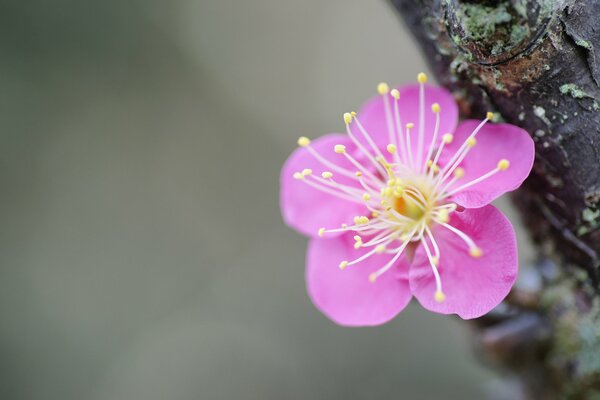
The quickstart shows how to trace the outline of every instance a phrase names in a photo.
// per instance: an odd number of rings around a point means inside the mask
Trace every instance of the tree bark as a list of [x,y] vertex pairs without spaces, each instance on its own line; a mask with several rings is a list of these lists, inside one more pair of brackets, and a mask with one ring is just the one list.
[[487,358],[513,374],[524,399],[586,399],[600,397],[600,212],[600,0],[390,0],[420,44],[431,68],[440,83],[454,92],[464,117],[481,117],[490,109],[498,112],[505,121],[522,127],[530,133],[536,144],[536,161],[531,176],[513,197],[539,250],[540,258],[532,280],[525,279],[525,287],[516,287],[502,307],[475,322],[477,342]]

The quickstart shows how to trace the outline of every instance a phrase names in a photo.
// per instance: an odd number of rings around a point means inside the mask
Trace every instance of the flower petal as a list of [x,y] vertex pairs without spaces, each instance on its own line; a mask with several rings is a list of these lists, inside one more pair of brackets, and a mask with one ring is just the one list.
[[488,205],[478,209],[468,209],[460,213],[453,213],[450,224],[468,235],[483,251],[481,258],[474,258],[469,255],[469,250],[465,242],[454,233],[442,226],[437,226],[434,231],[435,239],[440,248],[440,260],[439,269],[445,300],[440,303],[435,300],[436,284],[430,265],[422,246],[418,250],[409,274],[411,291],[425,309],[443,314],[457,314],[464,319],[476,318],[485,314],[495,307],[507,296],[517,277],[518,267],[517,249],[514,229],[508,219],[495,207]]
[[407,279],[399,279],[394,270],[403,269],[408,269],[408,264],[401,259],[393,269],[384,273],[372,284],[369,280],[369,275],[383,266],[391,259],[393,255],[376,254],[357,264],[349,266],[343,270],[339,270],[339,263],[344,260],[351,261],[359,257],[367,251],[363,249],[354,250],[352,235],[344,235],[330,239],[311,239],[308,250],[306,278],[308,292],[315,306],[329,318],[340,325],[349,326],[370,326],[382,324],[390,320],[406,307],[411,298],[409,284]]
[[[476,136],[477,143],[469,152],[461,165],[465,172],[464,176],[455,183],[455,188],[473,180],[496,168],[500,159],[506,159],[510,162],[509,168],[469,187],[453,196],[453,201],[466,208],[477,208],[488,204],[503,194],[519,187],[529,174],[533,165],[535,149],[533,141],[526,131],[516,126],[508,124],[491,124],[487,123]],[[463,122],[457,129],[453,141],[448,147],[447,155],[454,154],[481,121],[468,120]]]
[[[343,223],[351,224],[354,216],[366,214],[367,210],[365,206],[358,203],[351,202],[321,191],[310,186],[305,182],[293,178],[293,174],[307,168],[312,169],[315,174],[331,170],[314,157],[306,148],[300,147],[293,152],[282,168],[280,179],[280,206],[285,223],[289,226],[308,236],[316,237],[320,227],[337,228]],[[355,169],[342,155],[334,153],[333,148],[338,143],[346,146],[349,152],[355,151],[355,147],[347,135],[339,134],[329,134],[312,141],[310,146],[328,160],[339,166],[353,171]],[[333,171],[336,182],[354,186],[358,185],[355,180],[337,174]]]
[[[458,109],[452,94],[444,88],[425,85],[425,119],[424,144],[423,154],[427,154],[434,132],[436,118],[431,108],[433,103],[438,103],[440,107],[440,124],[437,142],[441,140],[442,134],[454,132],[458,119]],[[390,142],[383,96],[376,96],[366,103],[357,115],[363,126],[380,149],[385,149]],[[398,88],[400,95],[398,104],[403,133],[407,123],[414,123],[415,127],[411,131],[411,146],[414,156],[418,155],[419,109],[419,85],[408,85]],[[358,128],[356,123],[351,124],[352,131],[365,147],[369,148]],[[393,115],[394,99],[388,94],[390,109]],[[421,159],[425,162],[425,155]],[[395,124],[394,118],[391,123]]]

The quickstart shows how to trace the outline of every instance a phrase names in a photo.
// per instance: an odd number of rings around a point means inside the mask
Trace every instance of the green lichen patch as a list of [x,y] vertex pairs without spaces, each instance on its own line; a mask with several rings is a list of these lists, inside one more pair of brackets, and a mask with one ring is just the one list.
[[569,95],[574,98],[576,99],[589,98],[594,98],[591,96],[582,89],[576,85],[571,83],[568,84],[565,84],[561,85],[559,89],[562,94]]

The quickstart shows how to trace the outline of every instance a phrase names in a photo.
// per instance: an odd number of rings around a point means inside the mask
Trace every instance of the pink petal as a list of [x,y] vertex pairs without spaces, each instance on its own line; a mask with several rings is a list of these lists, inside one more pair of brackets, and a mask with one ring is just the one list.
[[[436,117],[431,109],[432,103],[437,103],[441,106],[439,134],[436,143],[440,141],[443,134],[454,132],[458,119],[458,109],[455,101],[450,92],[440,87],[425,85],[425,106],[424,111],[425,115],[424,148],[423,154],[426,154],[433,137]],[[366,103],[357,115],[363,126],[380,149],[385,149],[390,142],[383,97],[377,96]],[[405,125],[410,122],[416,124],[411,131],[411,146],[414,156],[418,155],[419,103],[419,85],[410,85],[397,88],[401,94],[398,102],[402,128],[404,130]],[[368,149],[367,144],[360,132],[355,122],[351,126],[353,132]],[[393,105],[394,99],[388,94],[390,109],[393,115],[394,110]],[[394,125],[396,120],[392,119]],[[426,156],[422,156],[423,161]]]
[[[309,236],[316,237],[320,228],[339,228],[342,223],[352,223],[353,217],[357,215],[364,215],[368,212],[365,206],[336,197],[318,190],[299,180],[293,178],[293,174],[307,168],[312,169],[314,175],[331,170],[313,157],[306,148],[297,148],[287,160],[282,169],[280,179],[280,206],[285,224]],[[339,134],[329,134],[312,141],[311,146],[325,158],[344,168],[354,171],[355,169],[346,159],[343,155],[334,153],[333,148],[336,144],[341,144],[347,147],[348,152],[355,152],[355,147],[347,135]],[[331,171],[334,175],[334,180],[340,183],[357,186],[356,181]]]
[[[510,163],[509,168],[494,175],[458,193],[453,197],[453,201],[466,208],[477,208],[488,204],[503,194],[519,187],[529,174],[533,166],[535,149],[533,141],[526,131],[516,126],[508,124],[493,124],[487,123],[476,136],[477,143],[469,152],[460,166],[466,171],[464,177],[457,181],[454,187],[467,183],[481,176],[497,167],[498,162],[502,159],[507,159]],[[448,147],[447,157],[454,154],[481,121],[468,120],[463,122],[456,130],[453,141]]]
[[393,257],[390,255],[376,254],[357,264],[349,266],[343,270],[339,270],[339,263],[344,260],[351,261],[366,253],[364,249],[354,250],[352,235],[344,235],[339,237],[330,239],[312,239],[308,247],[306,276],[308,292],[315,306],[329,318],[340,325],[349,326],[370,326],[382,324],[390,320],[406,307],[411,298],[409,284],[407,279],[399,279],[396,270],[401,269],[408,269],[406,262],[400,259],[395,267],[381,275],[373,284],[369,280],[369,275],[385,265]]
[[468,209],[460,213],[453,213],[450,224],[468,235],[483,251],[481,258],[474,258],[469,255],[467,244],[454,233],[439,225],[434,229],[434,236],[440,248],[440,260],[439,269],[443,291],[446,296],[445,301],[438,303],[434,298],[436,287],[435,280],[429,262],[421,244],[409,273],[411,291],[422,305],[428,310],[443,314],[457,313],[463,319],[476,318],[489,312],[505,298],[516,280],[518,269],[517,247],[514,230],[508,219],[495,207],[488,205],[477,209]]

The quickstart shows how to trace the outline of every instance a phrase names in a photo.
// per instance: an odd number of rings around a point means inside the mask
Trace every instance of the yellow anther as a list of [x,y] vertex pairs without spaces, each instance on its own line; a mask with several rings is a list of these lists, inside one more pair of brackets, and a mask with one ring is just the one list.
[[376,253],[380,253],[380,254],[384,252],[386,248],[385,245],[381,244],[377,246],[376,247],[375,249]]
[[470,137],[466,140],[466,144],[470,147],[474,147],[475,146],[477,141],[476,140],[474,137]]
[[392,89],[390,93],[393,98],[397,100],[400,98],[400,92],[396,89]]
[[399,198],[403,196],[404,195],[404,191],[400,188],[396,188],[393,193],[394,197]]
[[377,275],[375,273],[371,273],[369,276],[369,280],[371,283],[375,283],[376,279],[377,279]]
[[365,193],[362,195],[362,199],[365,201],[369,201],[371,199],[371,195],[369,193]]
[[446,298],[445,294],[441,291],[436,291],[435,295],[434,297],[436,302],[440,303],[444,302]]
[[343,116],[344,121],[346,124],[350,124],[352,121],[352,117],[351,113],[344,113]]
[[377,90],[380,95],[384,95],[388,93],[389,91],[389,87],[387,83],[383,82],[382,82],[378,84],[377,89]]
[[327,179],[329,179],[333,177],[333,173],[329,172],[330,171],[326,171],[321,174],[322,178]]
[[361,177],[363,175],[361,171],[358,171],[354,174],[358,177]]
[[432,257],[431,258],[431,263],[436,266],[439,265],[439,257],[434,256]]
[[420,84],[422,84],[426,83],[428,79],[426,74],[422,72],[417,75],[417,79]]
[[482,250],[481,249],[477,247],[474,247],[470,249],[469,252],[470,255],[475,258],[480,258],[483,254]]
[[438,165],[434,165],[433,164],[432,169],[434,173],[438,173],[440,169]]
[[345,269],[348,265],[348,261],[343,261],[339,264],[339,268],[342,270]]
[[304,178],[304,177],[301,172],[296,172],[293,174],[293,178],[300,180]]
[[400,235],[399,239],[403,242],[407,241],[409,239],[409,235],[405,233]]
[[353,239],[356,241],[362,241],[362,239],[359,235],[355,235],[354,237],[353,235]]
[[354,216],[354,221],[355,225],[364,225],[369,223],[369,221],[368,217],[364,216],[356,216],[355,218]]
[[312,170],[307,168],[302,171],[302,175],[304,176],[308,176],[311,175],[313,171]]
[[440,112],[440,105],[437,103],[433,103],[431,107],[432,111],[432,112],[436,113]]
[[387,182],[387,186],[395,186],[397,182],[396,179],[389,179]]
[[506,159],[501,159],[498,163],[497,168],[502,171],[503,171],[509,168],[510,164],[510,162]]
[[494,118],[494,113],[492,112],[487,112],[486,115],[486,119],[492,121]]
[[397,149],[396,145],[392,144],[388,144],[386,148],[389,153],[391,154],[395,154],[397,150]]
[[443,135],[443,139],[444,143],[449,144],[453,141],[453,135],[449,133],[447,133]]
[[300,147],[306,147],[311,143],[310,139],[304,136],[298,138],[297,143]]
[[433,160],[428,160],[426,164],[429,168],[430,167],[433,165]]
[[356,250],[360,248],[362,245],[363,244],[362,241],[359,241],[355,242],[353,246]]
[[444,209],[443,209],[439,211],[438,210],[438,215],[437,219],[441,222],[444,223],[448,222],[449,218],[449,214],[448,210]]
[[391,197],[393,194],[394,189],[390,187],[386,187],[383,192],[383,195],[387,197]]
[[323,237],[325,233],[325,228],[320,228],[318,231],[318,235],[319,237]]
[[380,201],[380,205],[382,206],[386,206],[387,202],[385,199],[383,199]]
[[375,211],[374,210],[371,214],[371,217],[374,218],[375,218],[379,216],[379,213]]
[[465,172],[463,168],[459,167],[457,168],[456,168],[454,172],[454,176],[457,178],[460,178],[464,176]]
[[414,123],[407,123],[406,126],[407,129],[411,129],[414,128]]
[[353,118],[356,117],[357,113],[354,111],[353,111],[350,113]]
[[334,148],[335,153],[340,154],[344,154],[346,150],[346,147],[344,145],[338,144],[339,145],[335,145]]
[[344,223],[342,223],[341,226],[342,229],[347,229],[348,227],[348,225]]

